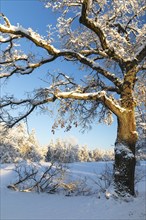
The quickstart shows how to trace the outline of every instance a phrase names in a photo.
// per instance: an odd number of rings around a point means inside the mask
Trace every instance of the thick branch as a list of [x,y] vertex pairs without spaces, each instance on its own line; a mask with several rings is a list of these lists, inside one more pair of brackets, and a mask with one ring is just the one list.
[[25,29],[21,27],[17,27],[10,25],[9,27],[3,26],[5,25],[0,25],[0,32],[5,33],[13,34],[17,36],[18,35],[22,37],[24,37],[30,40],[35,44],[37,45],[35,46],[41,47],[45,49],[52,55],[55,55],[60,51],[58,50],[48,43],[43,39],[42,39],[40,35],[38,35],[34,32],[33,31],[28,29],[28,30]]
[[70,56],[74,57],[79,61],[84,64],[88,66],[102,75],[112,82],[116,87],[121,88],[122,84],[122,83],[118,77],[117,77],[113,74],[112,74],[108,71],[98,65],[97,64],[97,63],[93,61],[94,60],[88,58],[84,56],[79,53],[78,53],[71,51],[68,50],[64,51],[60,51],[59,55],[57,56],[61,55],[59,56]]
[[[34,43],[38,46],[43,48],[47,50],[49,54],[53,55],[53,57],[47,60],[41,62],[37,64],[31,65],[32,66],[29,65],[26,69],[20,68],[20,72],[21,74],[25,74],[25,69],[26,71],[27,69],[26,74],[33,72],[33,68],[35,68],[45,63],[50,62],[57,58],[58,57],[64,56],[65,57],[70,56],[77,59],[80,62],[88,66],[94,70],[98,72],[115,84],[116,87],[120,88],[122,84],[122,82],[113,74],[112,74],[106,70],[97,65],[97,63],[90,59],[89,59],[81,54],[70,50],[63,50],[61,51],[57,49],[53,46],[49,44],[46,40],[42,39],[42,37],[37,35],[36,33],[31,30],[27,30],[21,27],[17,27],[10,25],[10,27],[7,27],[3,25],[1,25],[0,28],[0,32],[5,33],[13,34],[17,36],[25,37]],[[10,74],[2,74],[1,78],[3,77],[7,77],[10,75],[16,72],[19,72],[19,70],[16,66],[16,69]]]
[[104,105],[110,109],[115,115],[120,116],[122,111],[125,111],[125,109],[120,107],[117,103],[116,105],[115,102],[106,95],[105,91],[101,91],[101,92],[90,93],[86,93],[70,92],[59,92],[56,94],[55,95],[56,98],[61,99],[65,99],[82,100],[88,100],[101,101],[103,105]]
[[88,17],[89,7],[90,1],[88,0],[84,0],[83,2],[81,15],[80,20],[80,22],[96,33],[96,34],[99,38],[101,43],[101,45],[104,50],[108,49],[108,45],[104,34],[99,25],[95,24],[95,22],[94,22],[90,19]]
[[92,19],[88,18],[88,13],[90,1],[88,0],[84,0],[82,6],[82,11],[81,13],[80,22],[94,32],[98,37],[100,41],[101,45],[103,49],[110,58],[112,57],[114,60],[120,64],[121,67],[124,62],[123,58],[115,52],[114,48],[111,48],[109,45],[104,33],[101,28],[99,24],[98,23],[93,21]]
[[[114,101],[106,95],[105,91],[90,93],[82,93],[74,91],[70,92],[65,92],[55,91],[54,93],[53,91],[51,97],[45,98],[42,100],[29,99],[17,101],[18,100],[12,100],[4,102],[3,100],[3,103],[1,105],[2,108],[10,106],[10,107],[24,105],[28,106],[29,110],[23,114],[21,115],[13,121],[7,122],[9,123],[9,127],[12,127],[17,123],[25,118],[32,113],[35,109],[37,107],[50,102],[53,102],[57,99],[66,99],[79,100],[92,101],[96,101],[100,102],[112,111],[113,113],[119,117],[121,114],[121,113],[125,111],[125,109],[120,107],[120,105],[116,104],[115,101]],[[2,121],[4,121],[2,117],[1,116]]]

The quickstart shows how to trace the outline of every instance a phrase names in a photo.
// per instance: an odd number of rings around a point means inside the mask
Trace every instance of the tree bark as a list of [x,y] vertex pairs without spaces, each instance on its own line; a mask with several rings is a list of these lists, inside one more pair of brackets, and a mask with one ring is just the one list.
[[135,147],[138,135],[137,136],[135,118],[134,110],[127,110],[119,117],[118,118],[118,126],[117,139],[115,145],[115,154],[114,175],[115,189],[116,193],[122,196],[124,196],[127,194],[131,195],[135,195],[134,185],[135,167],[136,162],[135,155]]

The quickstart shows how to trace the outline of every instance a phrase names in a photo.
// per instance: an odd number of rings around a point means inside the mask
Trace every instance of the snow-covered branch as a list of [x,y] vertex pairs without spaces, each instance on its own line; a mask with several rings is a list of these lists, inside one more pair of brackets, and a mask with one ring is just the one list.
[[[17,117],[12,119],[10,117],[10,121],[8,123],[9,126],[12,127],[19,122],[24,119],[29,115],[39,106],[53,102],[57,99],[59,100],[63,99],[80,100],[91,101],[95,101],[100,102],[112,111],[117,116],[121,114],[125,109],[120,107],[113,99],[108,97],[105,92],[106,91],[87,93],[82,93],[81,91],[63,92],[60,91],[56,89],[56,90],[53,91],[47,90],[41,92],[42,94],[42,99],[38,99],[37,96],[41,94],[36,94],[36,98],[32,98],[21,100],[16,100],[13,98],[5,100],[2,101],[1,108],[9,107],[13,108],[17,106],[24,106],[24,104],[27,108],[26,112],[25,112]],[[3,115],[1,115],[1,120],[5,122]],[[46,93],[46,95],[44,94],[42,93]],[[50,96],[49,94],[50,92]]]
[[[1,14],[4,22],[0,27],[1,34],[0,41],[4,45],[0,62],[2,71],[1,70],[0,78],[9,77],[16,73],[22,75],[31,73],[39,67],[58,59],[63,58],[63,62],[71,62],[77,64],[81,73],[80,79],[72,78],[70,73],[65,74],[61,73],[53,74],[49,73],[49,84],[48,88],[40,88],[40,91],[35,92],[34,98],[30,98],[22,101],[17,101],[13,99],[9,99],[2,101],[2,108],[25,105],[28,107],[26,112],[16,119],[17,122],[26,117],[35,109],[39,106],[55,101],[56,99],[61,100],[60,103],[64,100],[68,102],[75,103],[77,100],[86,105],[78,110],[85,113],[85,118],[92,117],[92,114],[97,116],[97,109],[100,105],[103,113],[108,109],[118,116],[123,112],[130,102],[130,106],[134,106],[133,90],[136,80],[136,76],[139,71],[145,69],[144,58],[146,54],[145,41],[145,28],[143,24],[140,25],[140,19],[143,18],[143,13],[145,9],[142,2],[138,2],[135,0],[123,0],[123,5],[116,1],[98,1],[84,0],[68,1],[64,0],[45,2],[46,6],[58,11],[57,26],[49,29],[49,35],[45,37],[42,36],[30,28],[26,29],[19,25],[13,26],[5,15]],[[17,50],[15,42],[19,38],[19,43],[23,45],[23,39],[27,39],[31,43],[38,47],[40,53],[25,54],[21,50]],[[54,41],[54,45],[51,37],[55,31]],[[126,103],[123,107],[121,109],[121,103]],[[85,76],[85,70],[87,70],[87,75]],[[60,44],[55,44],[59,40]],[[115,97],[112,93],[117,93]],[[90,105],[91,108],[85,108]],[[120,96],[120,100],[114,101],[119,98]],[[90,104],[95,102],[95,105]]]
[[5,118],[5,110],[3,116],[3,111],[0,118],[0,119],[2,122],[6,122],[9,127],[12,127],[19,122],[24,119],[32,113],[37,107],[47,103],[50,102],[54,102],[56,98],[54,97],[56,96],[49,96],[46,98],[41,100],[36,98],[30,99],[16,100],[12,97],[8,98],[2,100],[1,103],[0,107],[3,109],[7,107],[11,107],[12,109],[18,106],[25,106],[25,112],[21,113],[20,115],[15,118],[12,118],[9,113],[7,113],[8,121]]
[[[16,65],[16,67],[14,64],[14,69],[8,73],[2,73],[0,76],[0,78],[4,77],[8,77],[14,74],[14,73],[27,74],[31,73],[34,69],[44,64],[52,61],[59,57],[63,57],[62,56],[67,58],[69,57],[74,58],[79,61],[79,62],[88,66],[92,69],[100,73],[101,74],[113,83],[114,83],[116,87],[120,87],[122,84],[122,82],[113,74],[109,72],[100,66],[94,61],[91,59],[90,59],[83,55],[83,51],[80,52],[82,53],[78,53],[71,50],[59,50],[55,48],[55,47],[51,45],[39,35],[31,30],[29,28],[28,30],[21,27],[17,27],[10,25],[10,27],[7,27],[3,25],[0,26],[0,31],[3,33],[7,33],[15,35],[20,37],[25,37],[34,43],[38,46],[43,48],[47,50],[48,53],[52,55],[52,57],[47,59],[45,59],[37,63],[27,63],[29,64],[25,66],[27,67],[21,67]],[[98,53],[102,55],[103,52],[100,52]],[[5,62],[11,62],[9,61],[11,60],[7,61]],[[4,64],[4,61],[3,63],[0,64]]]
[[107,55],[108,57],[112,57],[112,59],[116,61],[121,65],[124,61],[123,57],[116,53],[116,52],[109,44],[106,35],[105,35],[103,30],[102,29],[102,25],[101,27],[97,20],[96,22],[92,19],[88,18],[88,11],[91,6],[90,7],[92,1],[86,0],[84,0],[82,6],[82,10],[80,20],[80,22],[95,33],[98,37],[100,41],[102,48]]
[[24,37],[30,40],[37,46],[47,50],[51,55],[56,55],[59,51],[45,40],[38,34],[31,29],[29,28],[28,30],[23,28],[20,26],[15,26],[11,25],[8,27],[7,27],[4,25],[0,25],[0,32],[4,33],[11,34],[18,36]]
[[99,101],[101,102],[107,107],[116,115],[118,115],[126,109],[120,107],[120,105],[119,105],[112,100],[112,99],[107,96],[105,91],[88,93],[81,93],[73,91],[74,92],[58,92],[58,93],[54,95],[59,99],[66,99],[83,100],[90,100]]
[[90,9],[90,7],[91,1],[87,0],[84,0],[82,4],[82,10],[80,20],[81,23],[85,25],[96,33],[100,40],[102,47],[104,50],[108,49],[107,40],[106,42],[105,36],[103,32],[98,24],[95,25],[95,24],[92,20],[88,18],[88,13]]
[[113,74],[97,64],[96,62],[91,59],[88,58],[79,53],[74,52],[69,50],[62,50],[64,51],[60,51],[59,55],[61,56],[65,56],[70,57],[70,56],[76,58],[79,62],[88,66],[92,69],[96,71],[102,75],[109,80],[119,88],[121,87],[122,83],[122,81],[114,74]]
[[0,74],[0,78],[9,77],[16,73],[18,73],[22,75],[28,74],[32,73],[35,69],[43,65],[43,64],[51,62],[55,60],[56,58],[55,56],[49,57],[51,58],[44,59],[38,62],[30,63],[29,61],[29,57],[26,56],[26,58],[21,56],[16,56],[18,57],[14,58],[11,60],[8,59],[8,60],[0,62],[1,65],[10,64],[14,64],[14,62],[19,61],[27,61],[27,64],[24,66],[17,65],[17,63],[15,63],[13,70],[6,72],[6,73],[4,72]]

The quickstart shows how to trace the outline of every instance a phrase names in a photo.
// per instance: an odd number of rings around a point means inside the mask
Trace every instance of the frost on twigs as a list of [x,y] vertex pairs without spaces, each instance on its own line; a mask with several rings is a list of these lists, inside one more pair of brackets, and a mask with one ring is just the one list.
[[113,192],[112,193],[113,181],[113,163],[109,164],[106,163],[104,168],[100,174],[96,174],[95,172],[95,178],[93,179],[91,179],[95,185],[95,190],[98,195],[98,198],[101,198],[102,194],[103,195],[108,199],[112,196]]
[[[70,1],[63,0],[55,1],[49,1],[45,0],[45,7],[61,13],[60,17],[59,17],[57,26],[60,38],[64,46],[77,51],[80,49],[88,49],[93,47],[92,43],[94,42],[100,50],[102,46],[108,51],[112,52],[117,53],[117,57],[121,57],[125,59],[132,59],[136,58],[136,54],[140,51],[139,49],[145,40],[145,29],[140,25],[140,20],[144,15],[145,8],[144,1],[140,0],[139,1],[135,0],[111,1],[86,1],[82,0]],[[86,24],[79,28],[81,29],[74,28],[74,24],[76,20],[80,18],[81,15],[83,22],[81,23]],[[99,36],[100,40],[96,37],[96,33]],[[86,28],[85,25],[90,26],[90,28]],[[84,9],[80,10],[84,4]],[[73,15],[70,18],[70,12]],[[135,40],[135,44],[131,43]],[[70,28],[72,24],[73,28]],[[82,32],[80,31],[82,28]]]
[[63,166],[63,165],[55,163],[50,163],[49,165],[45,166],[40,166],[42,165],[36,163],[32,163],[22,162],[22,163],[15,165],[14,171],[17,173],[17,180],[13,181],[15,182],[11,184],[7,187],[9,188],[17,191],[26,192],[30,192],[34,191],[35,192],[42,192],[53,193],[57,192],[59,188],[63,181],[65,173],[65,169]]
[[89,186],[88,187],[88,182],[86,176],[85,178],[73,180],[68,180],[64,183],[61,185],[63,193],[64,194],[66,195],[64,196],[89,196],[95,194],[94,190]]
[[26,192],[30,192],[47,193],[52,194],[57,193],[61,193],[66,196],[73,196],[82,195],[86,196],[91,195],[92,192],[90,188],[87,186],[86,179],[82,180],[67,180],[66,176],[67,172],[67,167],[64,165],[60,163],[51,162],[43,165],[36,163],[22,161],[22,162],[19,163],[15,165],[14,171],[16,172],[17,176],[15,181],[11,184],[7,186],[10,189],[15,191]]

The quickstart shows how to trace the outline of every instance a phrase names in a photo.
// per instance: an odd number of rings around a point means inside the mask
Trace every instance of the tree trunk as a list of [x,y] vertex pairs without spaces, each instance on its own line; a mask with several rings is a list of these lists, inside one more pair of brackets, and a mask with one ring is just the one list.
[[134,184],[135,166],[136,162],[135,157],[135,147],[137,139],[137,135],[136,128],[134,110],[127,110],[119,117],[118,118],[118,126],[117,139],[115,145],[115,155],[114,174],[115,190],[118,195],[123,196],[127,195],[127,194],[131,195],[135,195]]

